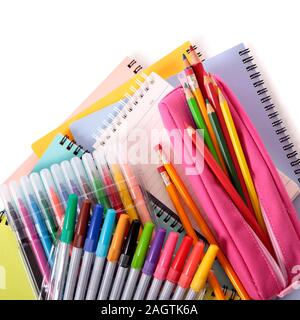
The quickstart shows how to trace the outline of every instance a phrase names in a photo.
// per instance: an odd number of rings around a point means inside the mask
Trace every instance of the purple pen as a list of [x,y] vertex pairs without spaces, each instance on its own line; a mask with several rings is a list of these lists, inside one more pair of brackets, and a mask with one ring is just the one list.
[[147,291],[150,281],[155,270],[158,262],[165,237],[166,233],[166,231],[164,228],[160,228],[155,232],[155,236],[151,244],[151,246],[142,270],[142,274],[135,293],[134,296],[133,300],[143,300]]

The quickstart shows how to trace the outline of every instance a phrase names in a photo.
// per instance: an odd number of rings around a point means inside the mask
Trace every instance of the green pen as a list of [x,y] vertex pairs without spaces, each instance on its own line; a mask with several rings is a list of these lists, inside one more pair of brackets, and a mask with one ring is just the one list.
[[93,159],[92,155],[88,153],[87,153],[83,155],[82,160],[84,166],[87,173],[89,179],[93,186],[94,191],[98,202],[102,204],[105,209],[107,209],[111,208],[111,205],[105,192],[103,183],[102,183],[100,175],[97,169]]
[[33,188],[35,194],[42,212],[45,223],[45,224],[54,244],[56,245],[57,239],[57,235],[58,225],[54,217],[54,213],[51,206],[50,202],[47,198],[47,196],[41,179],[39,174],[37,173],[32,173],[29,178]]
[[51,295],[53,300],[61,300],[63,297],[63,292],[67,275],[67,270],[69,262],[70,254],[70,247],[74,236],[75,224],[77,213],[78,196],[74,194],[70,194],[68,200],[67,207],[65,215],[64,222],[59,242],[58,243],[55,265],[53,269],[53,274],[54,282],[53,289]]
[[132,260],[131,267],[127,280],[124,290],[121,297],[121,300],[131,300],[133,296],[141,270],[143,266],[149,246],[154,228],[154,223],[147,222],[144,226],[143,231],[140,238]]
[[220,166],[221,166],[221,164],[218,156],[210,136],[206,125],[197,102],[190,89],[187,83],[185,83],[184,88],[184,90],[186,97],[187,102],[193,118],[197,128],[203,130],[204,140],[207,146],[211,152],[213,156]]

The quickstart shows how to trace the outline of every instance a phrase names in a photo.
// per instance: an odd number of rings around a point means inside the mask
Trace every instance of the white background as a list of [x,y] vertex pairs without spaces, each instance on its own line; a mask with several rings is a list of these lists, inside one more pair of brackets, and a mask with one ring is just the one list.
[[275,101],[281,110],[299,147],[299,76],[300,72],[299,41],[299,1],[229,1],[157,1],[153,0],[143,1],[74,1],[32,1],[0,0],[0,119],[1,123],[0,146],[1,150],[0,181],[4,180],[31,152],[30,146],[32,142],[55,127],[71,113],[126,55],[137,57],[147,66],[187,40],[197,41],[208,58],[243,41],[254,50],[256,59]]

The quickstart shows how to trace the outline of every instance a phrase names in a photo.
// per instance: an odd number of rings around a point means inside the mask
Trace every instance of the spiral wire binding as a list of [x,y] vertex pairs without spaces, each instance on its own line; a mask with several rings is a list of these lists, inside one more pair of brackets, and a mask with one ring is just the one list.
[[282,119],[280,119],[280,115],[276,108],[275,104],[272,101],[272,99],[268,92],[268,89],[263,85],[265,84],[264,80],[260,79],[261,73],[257,70],[258,68],[254,61],[254,57],[250,55],[252,51],[248,48],[247,48],[239,52],[239,54],[245,67],[247,72],[248,72],[253,85],[256,90],[259,97],[262,105],[264,109],[267,113],[268,118],[272,121],[272,125],[284,152],[290,164],[299,183],[300,183],[300,161],[298,152],[294,148],[294,144],[291,140],[290,136],[287,132],[287,128],[285,127]]
[[129,69],[134,68],[133,71],[136,74],[140,72],[143,68],[141,65],[137,65],[137,62],[134,58],[127,66]]
[[59,142],[59,144],[66,147],[66,150],[71,151],[74,146],[76,147],[74,151],[71,152],[76,156],[78,156],[79,153],[82,152],[82,154],[80,158],[82,158],[82,157],[85,153],[89,153],[89,151],[84,149],[81,145],[77,145],[75,141],[70,139],[71,138],[67,135],[64,135],[62,139]]

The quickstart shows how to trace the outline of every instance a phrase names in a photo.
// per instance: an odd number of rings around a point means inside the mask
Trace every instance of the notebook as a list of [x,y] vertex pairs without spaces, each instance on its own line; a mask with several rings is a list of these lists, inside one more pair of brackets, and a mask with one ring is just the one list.
[[[36,298],[37,289],[41,284],[39,277],[38,267],[28,253],[23,255],[18,248],[17,242],[14,234],[6,223],[0,223],[0,244],[6,243],[5,248],[0,250],[0,272],[5,275],[5,289],[0,290],[0,299],[31,299]],[[69,152],[68,148],[70,145],[71,141],[62,135],[57,135],[54,139],[40,160],[34,153],[4,182],[7,183],[13,180],[17,180],[22,176],[27,175],[33,170],[48,166],[54,162],[58,162],[59,158],[56,158],[56,154],[60,154],[60,159],[63,157],[69,158],[77,148],[74,144]],[[124,81],[126,81],[143,69],[141,65],[136,59],[126,58],[114,70],[103,83],[99,85],[95,91],[74,111],[73,115],[83,110],[89,105],[107,94]],[[14,281],[6,280],[12,278],[11,271],[5,273],[5,270],[14,270]],[[28,257],[31,263],[25,261]],[[29,277],[30,273],[34,277]],[[62,146],[60,142],[64,142]]]
[[[130,57],[126,57],[112,72],[94,91],[68,118],[72,117],[81,112],[101,98],[119,86],[123,83],[127,81],[143,69],[143,67],[138,60]],[[32,171],[34,167],[37,163],[39,158],[33,153],[23,163],[4,183],[6,183],[12,180],[16,180]],[[55,136],[52,138],[55,139]]]
[[46,151],[35,166],[32,171],[34,172],[38,172],[45,168],[50,168],[50,166],[56,163],[59,163],[65,160],[69,160],[75,156],[81,157],[86,151],[82,147],[78,145],[73,141],[72,141],[66,136],[61,135],[63,134],[58,134],[54,139],[49,146]]
[[6,218],[3,212],[0,215],[0,247],[1,245],[0,254],[0,300],[35,299],[36,293],[34,286],[30,283],[32,283],[29,278],[30,273],[28,269],[24,268],[24,262],[19,250],[18,249],[18,244],[14,235],[10,228],[6,222]]
[[[130,87],[136,85],[136,80],[140,79],[142,78],[138,75],[116,89],[106,96],[95,103],[87,109],[74,117],[65,122],[60,126],[40,139],[33,143],[32,148],[39,158],[46,149],[58,132],[71,137],[71,139],[73,138],[69,128],[73,122],[106,106],[116,102],[123,98],[124,94],[129,91]],[[145,74],[150,74],[152,72],[156,72],[164,78],[166,79],[175,74],[181,71],[182,67],[181,58],[183,53],[189,52],[190,42],[185,42],[185,43],[169,54],[154,64],[150,67],[144,70]]]

